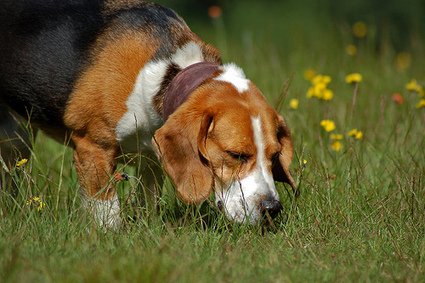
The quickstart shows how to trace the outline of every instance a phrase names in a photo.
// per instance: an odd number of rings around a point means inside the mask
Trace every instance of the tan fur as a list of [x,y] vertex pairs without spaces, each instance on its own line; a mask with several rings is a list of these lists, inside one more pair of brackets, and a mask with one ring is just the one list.
[[[75,146],[75,154],[77,171],[81,185],[88,195],[94,197],[97,192],[107,184],[115,169],[116,163],[115,159],[119,152],[119,147],[114,130],[119,120],[127,110],[125,103],[132,91],[139,71],[152,56],[158,45],[154,39],[145,34],[129,33],[111,41],[107,34],[98,41],[99,47],[95,50],[101,50],[93,59],[93,63],[83,74],[78,82],[65,111],[64,122],[72,133],[72,140]],[[99,199],[109,199],[115,190],[111,187],[108,194],[100,194]]]
[[156,152],[158,152],[165,169],[173,181],[177,188],[177,193],[179,197],[188,203],[198,203],[206,199],[210,194],[214,177],[211,171],[205,165],[199,157],[199,151],[202,150],[203,142],[207,134],[209,116],[202,116],[203,104],[199,105],[195,111],[188,110],[193,107],[193,103],[186,103],[177,109],[176,113],[170,117],[166,124],[156,132],[153,142]]
[[[273,165],[283,167],[284,171],[277,171],[283,176],[277,176],[283,179],[292,181],[290,185],[294,187],[292,178],[288,170],[292,158],[293,150],[289,132],[282,117],[269,105],[255,85],[251,83],[249,91],[242,94],[226,83],[215,81],[209,81],[195,91],[183,105],[172,115],[164,126],[156,132],[153,142],[167,171],[177,188],[178,193],[185,201],[199,203],[206,199],[210,194],[212,188],[219,190],[226,187],[232,181],[242,179],[249,174],[256,164],[256,155],[257,155],[251,123],[251,117],[261,117],[263,131],[264,133],[265,153],[270,173]],[[245,154],[251,157],[248,162],[241,162],[230,157],[227,151],[232,151]],[[275,154],[280,156],[278,164],[272,164],[272,158]]]
[[[120,153],[114,130],[118,122],[127,110],[126,102],[133,89],[137,76],[142,68],[152,57],[161,44],[153,37],[147,33],[130,31],[118,31],[116,29],[105,32],[97,41],[94,48],[95,52],[92,57],[92,63],[83,74],[78,82],[65,111],[64,120],[66,125],[72,133],[72,141],[75,147],[75,156],[77,171],[81,185],[88,195],[102,199],[108,199],[114,195],[114,189],[109,180],[116,167],[116,157]],[[181,40],[181,45],[189,41],[194,41],[200,44],[206,59],[215,62],[214,60],[221,62],[219,53],[214,47],[207,45],[197,36],[191,32],[187,26],[175,26],[175,33],[183,33]],[[163,102],[163,90],[154,100],[154,105]],[[109,194],[102,193],[96,196],[107,184],[107,188],[103,190]]]

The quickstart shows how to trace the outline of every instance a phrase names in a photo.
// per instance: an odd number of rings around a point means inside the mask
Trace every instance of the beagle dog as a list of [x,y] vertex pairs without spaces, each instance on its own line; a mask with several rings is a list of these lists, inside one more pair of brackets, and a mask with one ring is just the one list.
[[[223,64],[216,48],[203,42],[174,11],[153,3],[130,0],[79,0],[75,1],[5,0],[0,3],[0,81],[1,153],[4,164],[13,165],[16,160],[16,149],[22,149],[21,158],[29,153],[27,139],[17,125],[23,118],[29,120],[32,125],[59,141],[67,143],[74,148],[75,167],[83,194],[84,204],[102,227],[117,227],[121,224],[120,205],[112,179],[120,156],[129,153],[141,153],[148,160],[157,157],[176,187],[177,195],[186,203],[201,203],[214,191],[216,204],[230,220],[259,224],[267,212],[273,218],[282,208],[274,181],[289,183],[295,191],[295,185],[289,171],[293,150],[290,132],[283,118],[268,104],[260,91],[234,63]],[[163,172],[160,167],[146,165],[144,184],[151,189],[162,184],[157,177]]]

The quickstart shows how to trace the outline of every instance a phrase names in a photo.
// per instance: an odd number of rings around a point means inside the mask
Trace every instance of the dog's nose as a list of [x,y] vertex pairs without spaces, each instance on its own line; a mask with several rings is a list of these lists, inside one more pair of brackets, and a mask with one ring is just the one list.
[[267,213],[269,214],[271,218],[275,218],[283,208],[282,204],[279,201],[272,198],[267,198],[263,200],[261,204],[261,211],[264,215]]

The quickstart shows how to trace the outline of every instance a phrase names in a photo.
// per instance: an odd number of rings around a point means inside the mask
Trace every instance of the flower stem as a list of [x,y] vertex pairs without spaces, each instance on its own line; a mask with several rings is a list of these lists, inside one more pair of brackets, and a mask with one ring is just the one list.
[[353,101],[352,100],[351,112],[350,119],[352,119],[353,115],[354,108],[356,100],[358,86],[358,82],[356,82],[354,90]]

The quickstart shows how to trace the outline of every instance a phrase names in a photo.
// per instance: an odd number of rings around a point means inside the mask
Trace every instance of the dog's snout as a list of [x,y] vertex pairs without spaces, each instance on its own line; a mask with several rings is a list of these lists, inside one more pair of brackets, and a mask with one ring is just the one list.
[[283,208],[282,204],[279,201],[272,198],[267,198],[263,200],[261,204],[261,210],[262,214],[266,214],[267,213],[269,214],[271,218],[275,218]]

